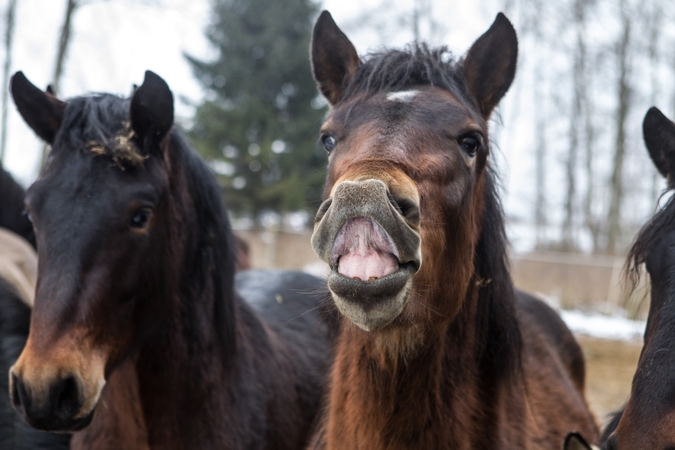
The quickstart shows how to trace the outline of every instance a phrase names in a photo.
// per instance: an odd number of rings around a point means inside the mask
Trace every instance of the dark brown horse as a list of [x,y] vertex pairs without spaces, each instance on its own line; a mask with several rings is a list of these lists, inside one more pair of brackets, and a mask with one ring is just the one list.
[[[643,262],[649,275],[651,284],[651,300],[643,347],[636,372],[634,376],[629,400],[623,411],[605,433],[613,432],[606,444],[606,449],[621,450],[656,449],[660,450],[675,449],[675,197],[671,197],[667,202],[640,231],[629,253],[627,268],[635,286],[639,278],[639,270]],[[667,179],[669,192],[675,189],[675,125],[654,106],[646,114],[643,125],[644,139],[650,156],[659,172]]]
[[[24,347],[28,336],[31,307],[33,303],[37,270],[37,258],[29,244],[35,245],[35,237],[32,226],[25,212],[24,201],[25,191],[0,164],[0,374],[5,374],[16,361]],[[8,395],[0,395],[0,450],[59,450],[68,448],[69,435],[48,433],[30,428],[13,409]],[[8,393],[8,377],[0,375],[0,392]]]
[[312,241],[316,253],[331,266],[328,284],[335,304],[343,315],[326,410],[311,449],[560,449],[566,434],[575,429],[595,439],[596,425],[584,399],[584,362],[579,346],[555,312],[536,299],[514,291],[508,268],[503,218],[489,156],[488,118],[513,81],[517,56],[517,38],[511,23],[500,13],[488,31],[476,41],[463,59],[455,61],[446,50],[414,45],[403,51],[389,49],[362,59],[326,11],[315,24],[311,50],[313,69],[320,90],[333,107],[321,130],[321,141],[328,153],[328,175]]
[[30,425],[42,429],[74,432],[72,449],[296,449],[305,446],[321,396],[322,380],[331,355],[330,329],[316,310],[318,299],[310,293],[326,285],[310,275],[293,272],[247,272],[236,283],[255,300],[252,306],[235,293],[234,239],[214,176],[173,125],[173,96],[164,80],[148,71],[142,84],[128,100],[108,94],[97,94],[61,101],[35,87],[19,71],[12,79],[11,92],[24,121],[53,148],[46,168],[27,193],[26,203],[36,231],[39,253],[38,281],[28,343],[10,372],[12,401]]
[[35,246],[35,236],[30,221],[25,213],[24,202],[24,198],[25,194],[24,190],[2,166],[0,162],[0,227],[5,228],[17,234],[25,239]]

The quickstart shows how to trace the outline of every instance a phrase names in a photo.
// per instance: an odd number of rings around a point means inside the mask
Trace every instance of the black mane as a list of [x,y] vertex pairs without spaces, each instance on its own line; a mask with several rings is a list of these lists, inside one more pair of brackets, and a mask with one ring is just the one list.
[[342,101],[359,94],[370,95],[384,91],[396,91],[417,86],[435,86],[449,91],[458,99],[475,110],[477,106],[469,93],[461,67],[461,61],[454,59],[450,51],[444,46],[430,49],[426,43],[413,43],[400,50],[396,49],[377,52],[368,54],[363,62],[359,65],[355,74],[349,81],[344,91]]
[[484,209],[482,213],[481,232],[476,249],[474,264],[476,276],[481,284],[478,301],[479,309],[479,330],[485,330],[483,335],[479,336],[477,349],[481,364],[485,371],[499,379],[503,377],[507,378],[519,372],[521,368],[521,353],[523,344],[517,316],[515,289],[511,278],[503,209],[498,195],[497,176],[489,165],[484,174]]
[[62,123],[54,143],[54,152],[67,151],[74,149],[83,150],[93,141],[110,144],[111,138],[118,134],[124,127],[129,115],[129,100],[115,95],[104,93],[97,93],[68,99]]
[[31,223],[23,212],[25,208],[24,201],[25,191],[0,164],[0,227],[8,229],[19,235],[31,243],[35,248],[35,237]]
[[[180,262],[182,278],[180,289],[183,298],[189,297],[191,301],[209,296],[216,299],[212,319],[224,350],[229,353],[235,341],[234,310],[233,302],[225,300],[234,296],[234,280],[235,266],[234,237],[226,210],[220,196],[220,189],[211,170],[187,142],[182,132],[175,125],[164,142],[163,150],[170,153],[173,167],[167,169],[173,171],[177,168],[184,173],[190,200],[190,205],[180,204],[187,210],[177,211],[183,221],[187,215],[194,214],[197,225],[185,233],[186,245],[186,259]],[[93,141],[106,145],[108,156],[115,158],[115,137],[128,128],[130,100],[104,92],[68,99],[62,124],[55,140],[53,152],[57,153],[87,150]],[[141,148],[142,142],[130,142],[138,152],[147,155],[149,150]],[[145,165],[158,164],[163,159],[156,155],[148,158]],[[183,305],[188,311],[193,305]],[[181,193],[173,193],[179,198]]]
[[663,208],[662,208],[641,228],[634,241],[629,251],[624,270],[625,277],[630,281],[632,289],[636,288],[640,280],[640,265],[645,262],[648,250],[653,247],[661,235],[675,224],[675,196],[671,196]]

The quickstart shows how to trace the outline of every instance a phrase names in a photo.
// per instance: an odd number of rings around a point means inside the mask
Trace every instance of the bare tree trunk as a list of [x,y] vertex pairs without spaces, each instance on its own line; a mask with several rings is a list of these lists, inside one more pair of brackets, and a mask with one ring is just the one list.
[[570,116],[569,141],[568,155],[565,168],[567,187],[565,202],[565,213],[562,232],[562,249],[568,251],[576,249],[575,217],[577,181],[576,177],[579,140],[581,128],[580,123],[583,113],[583,101],[586,94],[585,78],[586,64],[585,19],[585,9],[587,0],[575,0],[573,10],[576,32],[576,44],[574,52],[573,78],[574,90],[572,108]]
[[[657,75],[660,56],[659,53],[659,43],[662,30],[661,29],[663,22],[663,11],[662,4],[658,1],[651,1],[653,7],[651,14],[647,14],[646,20],[650,30],[648,51],[651,71],[651,87],[650,106],[655,106],[660,92],[660,88]],[[655,208],[658,202],[659,187],[661,182],[661,176],[652,166],[652,177],[651,194],[650,198]]]
[[60,83],[63,71],[65,59],[70,42],[72,27],[71,23],[74,12],[79,5],[77,0],[67,0],[66,10],[60,36],[55,67],[51,86],[55,95],[58,95],[60,91]]
[[616,120],[615,150],[612,173],[610,181],[611,196],[607,222],[608,226],[606,252],[612,254],[616,253],[621,236],[621,206],[623,198],[623,169],[626,147],[626,120],[631,104],[631,89],[629,85],[629,51],[631,28],[631,19],[624,0],[621,3],[622,29],[617,49],[617,62],[618,80],[617,84],[618,104]]
[[421,11],[420,12],[421,6],[421,0],[415,0],[413,8],[413,22],[412,24],[414,40],[416,42],[420,42],[420,31],[419,26]]
[[2,116],[0,144],[0,168],[2,165],[6,149],[8,127],[7,126],[8,104],[9,91],[8,89],[11,66],[12,54],[12,49],[14,30],[16,6],[17,0],[9,0],[6,15],[5,52],[5,61],[3,74],[2,91]]
[[597,252],[599,248],[599,238],[600,230],[597,221],[593,212],[593,203],[595,191],[594,186],[594,165],[593,150],[595,147],[595,128],[593,122],[593,110],[590,99],[588,95],[589,85],[589,81],[587,77],[586,82],[587,89],[584,101],[585,135],[585,168],[587,180],[586,193],[584,201],[584,222],[586,227],[590,234],[593,248],[593,252]]
[[[595,146],[595,127],[593,121],[593,107],[590,93],[593,89],[592,80],[593,71],[589,71],[589,54],[585,39],[582,39],[579,46],[583,57],[584,66],[581,75],[583,79],[582,85],[581,98],[584,121],[585,147],[585,171],[587,182],[585,195],[583,204],[584,224],[591,237],[593,252],[597,252],[599,248],[599,237],[600,231],[598,221],[595,217],[593,210],[593,202],[595,193],[594,184],[594,157],[593,153]],[[581,19],[585,26],[588,13],[588,8],[592,6],[592,1],[586,0]]]
[[543,71],[544,64],[537,64],[535,76],[535,84],[537,91],[534,108],[537,119],[536,128],[535,174],[536,184],[535,213],[534,211],[535,221],[536,247],[540,249],[546,244],[546,229],[548,224],[546,210],[546,165],[547,143],[547,115],[543,103],[544,103],[545,93],[543,87],[545,81]]
[[[65,15],[60,35],[54,72],[52,79],[51,87],[54,95],[58,95],[60,91],[60,83],[69,44],[70,44],[72,27],[72,18],[76,9],[79,5],[77,0],[67,0]],[[49,152],[49,148],[46,144],[43,148],[41,167],[44,167]]]

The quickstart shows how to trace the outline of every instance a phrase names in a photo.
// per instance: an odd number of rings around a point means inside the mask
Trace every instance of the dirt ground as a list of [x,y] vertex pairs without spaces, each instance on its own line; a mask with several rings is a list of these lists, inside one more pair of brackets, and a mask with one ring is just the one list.
[[622,407],[627,400],[630,393],[630,388],[642,345],[642,341],[617,341],[593,338],[582,336],[577,337],[583,349],[586,360],[586,393],[587,399],[601,426],[605,425],[610,413]]

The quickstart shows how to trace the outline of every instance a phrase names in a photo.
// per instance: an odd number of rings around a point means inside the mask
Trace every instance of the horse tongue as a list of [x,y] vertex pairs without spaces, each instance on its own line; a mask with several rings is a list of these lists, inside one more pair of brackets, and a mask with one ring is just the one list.
[[380,278],[395,272],[398,268],[398,262],[394,256],[390,254],[367,250],[363,251],[350,252],[340,258],[338,268],[338,272],[348,277],[363,280],[370,280]]
[[338,235],[339,247],[338,272],[345,276],[366,281],[383,277],[397,271],[399,267],[398,260],[394,255],[396,250],[392,248],[392,244],[385,231],[370,218],[360,217],[351,220],[343,228]]

